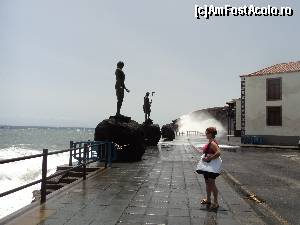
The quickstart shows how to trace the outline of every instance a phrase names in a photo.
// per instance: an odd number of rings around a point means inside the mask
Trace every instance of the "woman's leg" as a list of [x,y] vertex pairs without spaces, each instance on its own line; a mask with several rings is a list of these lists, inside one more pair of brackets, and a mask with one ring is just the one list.
[[218,205],[218,190],[216,186],[215,179],[210,179],[212,184],[212,190],[214,198],[214,204],[217,205]]
[[212,188],[211,183],[209,178],[206,178],[205,181],[206,185],[207,199],[206,197],[207,201],[207,202],[211,202],[211,196]]

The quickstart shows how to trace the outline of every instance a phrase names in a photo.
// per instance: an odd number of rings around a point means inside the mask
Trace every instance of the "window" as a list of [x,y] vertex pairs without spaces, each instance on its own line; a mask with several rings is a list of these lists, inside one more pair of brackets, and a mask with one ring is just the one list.
[[267,126],[282,126],[282,107],[280,106],[268,106],[267,109]]
[[282,79],[280,78],[268,78],[266,81],[267,99],[267,101],[281,100],[282,98]]

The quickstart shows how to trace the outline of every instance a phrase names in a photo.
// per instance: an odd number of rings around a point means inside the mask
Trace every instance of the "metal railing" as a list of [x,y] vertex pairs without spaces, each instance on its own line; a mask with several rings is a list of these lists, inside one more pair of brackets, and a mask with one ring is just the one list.
[[180,131],[182,132],[177,131],[176,134],[178,136],[184,136],[182,135],[190,136],[194,135],[194,136],[203,134],[199,131],[185,131],[187,132]]
[[74,149],[74,151],[70,151],[69,164],[69,166],[71,166],[73,162],[72,163],[72,158],[76,159],[80,165],[84,157],[84,153],[81,148],[86,144],[92,147],[86,156],[87,161],[88,160],[93,160],[97,159],[99,161],[104,161],[105,163],[105,167],[107,167],[107,164],[111,164],[112,160],[114,160],[116,156],[115,151],[115,145],[113,142],[103,141],[93,141],[87,140],[89,141],[84,141],[76,142],[70,141],[70,149]]
[[[70,148],[68,149],[50,152],[48,152],[48,149],[43,149],[43,154],[37,154],[28,156],[20,157],[9,159],[0,160],[0,165],[19,161],[42,157],[42,178],[38,180],[29,183],[7,191],[0,193],[0,198],[31,186],[41,183],[41,197],[40,201],[42,205],[42,203],[46,202],[46,181],[61,175],[65,175],[71,171],[82,167],[82,176],[84,181],[86,178],[86,167],[87,165],[97,161],[104,161],[106,166],[111,164],[114,157],[114,144],[111,142],[94,141],[80,142],[76,142],[70,141]],[[78,164],[73,167],[54,174],[47,177],[47,159],[49,155],[53,155],[62,153],[69,152],[69,166],[72,166],[72,159],[73,157],[78,160]],[[80,147],[75,147],[78,145]]]

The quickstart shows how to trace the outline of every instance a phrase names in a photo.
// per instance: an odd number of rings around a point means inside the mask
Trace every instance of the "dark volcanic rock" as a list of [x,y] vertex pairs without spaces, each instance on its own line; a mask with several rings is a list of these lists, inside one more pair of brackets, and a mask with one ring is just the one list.
[[119,122],[126,123],[130,123],[131,119],[131,117],[129,117],[119,114],[121,115],[110,116],[109,120],[110,119],[114,119]]
[[121,116],[112,116],[108,119],[104,120],[98,124],[95,130],[94,141],[111,141],[117,144],[117,161],[137,161],[141,160],[141,158],[145,151],[144,135],[140,124],[135,121],[131,120],[130,117]]
[[161,129],[162,139],[163,137],[166,141],[167,140],[171,141],[175,139],[175,133],[174,128],[172,124],[165,124],[167,125],[163,125]]
[[144,139],[147,146],[153,146],[157,145],[161,137],[161,133],[160,128],[158,124],[153,124],[152,120],[150,119],[149,119],[142,124],[142,128],[144,135]]

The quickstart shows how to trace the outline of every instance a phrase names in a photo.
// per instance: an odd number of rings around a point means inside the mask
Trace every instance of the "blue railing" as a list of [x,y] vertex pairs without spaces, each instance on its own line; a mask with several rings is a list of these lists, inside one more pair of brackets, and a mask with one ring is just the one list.
[[84,157],[84,153],[81,148],[85,145],[90,146],[90,148],[86,157],[87,160],[96,160],[102,162],[106,162],[105,167],[107,167],[107,164],[111,166],[112,162],[116,159],[116,150],[115,145],[113,142],[103,141],[93,141],[87,140],[89,141],[84,141],[76,142],[70,141],[70,149],[74,149],[74,151],[70,152],[69,165],[70,166],[72,166],[72,160],[73,158],[77,160],[78,164],[81,164]]

